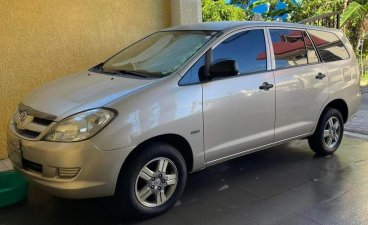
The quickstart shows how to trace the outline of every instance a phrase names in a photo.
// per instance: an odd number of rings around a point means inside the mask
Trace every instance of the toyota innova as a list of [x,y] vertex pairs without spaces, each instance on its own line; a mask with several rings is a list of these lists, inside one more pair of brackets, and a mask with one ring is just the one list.
[[114,195],[123,212],[138,217],[151,217],[167,211],[178,200],[184,189],[188,172],[196,171],[223,161],[281,144],[290,140],[307,138],[311,149],[318,155],[330,155],[337,150],[341,142],[346,121],[356,113],[360,102],[359,81],[359,70],[352,46],[340,30],[289,23],[263,22],[212,22],[168,28],[148,36],[124,49],[102,63],[86,71],[79,72],[51,82],[31,92],[19,104],[10,122],[8,133],[8,154],[15,168],[40,187],[55,195],[68,198],[90,198]]

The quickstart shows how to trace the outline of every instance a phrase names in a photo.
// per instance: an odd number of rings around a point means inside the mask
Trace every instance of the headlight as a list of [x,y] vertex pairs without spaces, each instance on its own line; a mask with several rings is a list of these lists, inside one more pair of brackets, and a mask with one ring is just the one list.
[[98,132],[110,122],[115,116],[115,112],[103,108],[99,108],[79,113],[66,118],[57,123],[49,132],[45,137],[44,140],[50,141],[63,142],[70,142],[81,141],[90,138]]

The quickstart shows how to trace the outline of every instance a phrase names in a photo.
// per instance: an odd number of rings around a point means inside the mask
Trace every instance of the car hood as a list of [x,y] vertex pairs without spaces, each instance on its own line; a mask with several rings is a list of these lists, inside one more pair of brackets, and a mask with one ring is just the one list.
[[56,121],[78,112],[94,108],[101,107],[115,100],[131,93],[157,81],[159,79],[143,79],[120,76],[115,76],[85,71],[84,71],[50,82],[32,92],[23,99],[22,103],[38,111],[57,116]]

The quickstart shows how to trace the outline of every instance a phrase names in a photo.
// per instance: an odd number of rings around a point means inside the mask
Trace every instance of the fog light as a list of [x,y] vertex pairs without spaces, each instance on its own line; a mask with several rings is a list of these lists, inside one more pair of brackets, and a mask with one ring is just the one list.
[[58,173],[59,177],[64,178],[72,178],[74,177],[79,173],[80,169],[80,168],[76,167],[78,168],[58,168]]

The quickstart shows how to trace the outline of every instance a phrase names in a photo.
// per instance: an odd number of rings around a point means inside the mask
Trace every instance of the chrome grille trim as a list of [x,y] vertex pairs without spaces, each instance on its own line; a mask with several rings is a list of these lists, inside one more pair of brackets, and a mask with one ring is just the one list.
[[18,111],[14,114],[13,121],[14,121],[13,126],[13,130],[17,135],[30,140],[35,140],[39,139],[39,137],[43,136],[52,125],[56,123],[54,121],[56,118],[56,116],[34,110],[34,109],[21,103],[18,106]]
[[45,129],[48,127],[46,126],[40,125],[36,123],[33,123],[33,120],[32,123],[29,123],[24,126],[24,129],[40,133]]
[[21,111],[25,111],[30,115],[32,115],[34,117],[40,118],[48,120],[53,121],[57,118],[57,116],[52,115],[42,112],[36,110],[32,108],[21,103],[19,104],[18,105],[18,110]]
[[72,178],[76,176],[80,172],[81,168],[77,167],[75,168],[58,168],[58,174],[60,178]]

